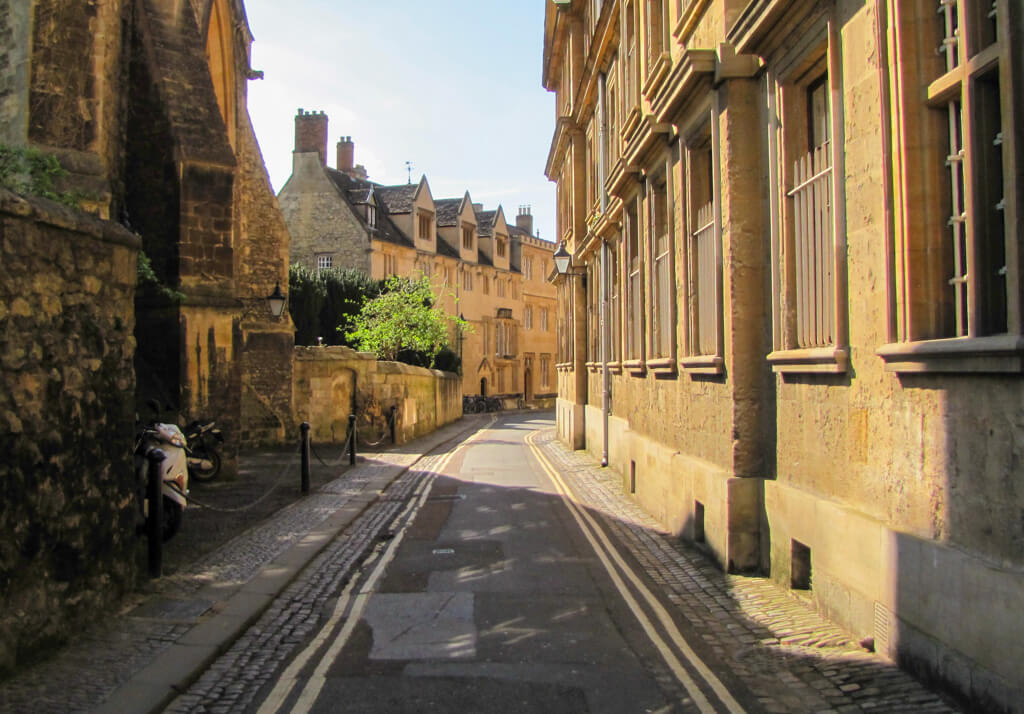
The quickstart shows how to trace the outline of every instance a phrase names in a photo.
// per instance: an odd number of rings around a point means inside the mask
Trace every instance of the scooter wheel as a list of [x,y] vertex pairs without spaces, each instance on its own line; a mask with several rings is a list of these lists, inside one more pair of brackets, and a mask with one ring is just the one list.
[[182,506],[165,495],[163,498],[163,509],[162,538],[164,542],[169,541],[180,529],[183,519],[183,510]]
[[188,459],[188,467],[190,479],[193,479],[198,482],[205,483],[214,480],[217,476],[221,468],[221,458],[218,452],[207,447],[192,453]]

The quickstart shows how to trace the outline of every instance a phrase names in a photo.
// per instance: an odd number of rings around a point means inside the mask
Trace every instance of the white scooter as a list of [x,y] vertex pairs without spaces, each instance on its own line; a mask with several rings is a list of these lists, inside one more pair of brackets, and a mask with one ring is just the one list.
[[187,505],[188,485],[187,451],[185,438],[180,428],[175,424],[153,421],[142,428],[138,436],[135,449],[135,468],[143,519],[149,518],[149,503],[145,496],[149,465],[148,455],[155,449],[159,449],[166,455],[161,464],[162,478],[161,488],[163,521],[161,525],[162,541],[167,541],[177,533],[183,520],[183,512]]

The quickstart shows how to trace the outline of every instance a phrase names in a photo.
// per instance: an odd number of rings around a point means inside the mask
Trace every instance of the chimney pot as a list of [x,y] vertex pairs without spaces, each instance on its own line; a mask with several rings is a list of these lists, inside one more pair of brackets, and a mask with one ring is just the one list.
[[354,166],[354,144],[349,136],[342,136],[337,145],[337,169],[344,173],[352,174]]
[[318,111],[305,112],[301,107],[295,119],[295,153],[318,153],[321,165],[325,165],[327,142],[328,117],[324,111]]

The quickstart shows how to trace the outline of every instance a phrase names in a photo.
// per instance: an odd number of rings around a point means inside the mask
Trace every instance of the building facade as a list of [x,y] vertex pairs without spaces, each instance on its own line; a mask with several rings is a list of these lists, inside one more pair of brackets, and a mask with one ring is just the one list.
[[514,224],[507,221],[503,209],[486,210],[467,193],[458,198],[434,198],[425,176],[415,183],[387,187],[368,180],[364,167],[355,165],[352,137],[342,137],[337,144],[337,169],[326,164],[328,118],[324,113],[300,111],[295,118],[296,138],[292,174],[277,196],[292,238],[291,261],[309,268],[355,268],[378,280],[394,275],[415,278],[429,276],[444,311],[463,317],[470,326],[461,332],[453,327],[449,343],[462,359],[463,394],[524,398],[534,403],[553,398],[555,378],[554,341],[554,289],[545,278],[545,266],[550,267],[554,245],[532,235],[532,216],[527,206],[520,208]]
[[1024,660],[1024,497],[1024,410],[1020,171],[1024,10],[1013,0],[572,0],[546,4],[543,82],[556,96],[556,119],[546,173],[558,185],[558,231],[574,265],[558,279],[558,433],[566,443],[593,451],[620,473],[625,487],[664,524],[705,547],[729,570],[762,572],[813,599],[825,613],[903,664],[944,681],[975,701],[1011,709],[1024,699],[1020,662]]
[[265,171],[246,107],[248,82],[262,75],[250,66],[251,37],[242,0],[213,0],[74,3],[34,0],[0,3],[0,29],[8,44],[0,61],[0,141],[15,146],[31,146],[56,156],[69,173],[63,188],[84,195],[83,206],[100,217],[118,222],[139,234],[155,275],[181,299],[143,291],[136,303],[136,370],[141,400],[151,397],[171,405],[183,418],[218,417],[230,437],[225,449],[230,458],[239,442],[280,441],[291,427],[291,392],[280,387],[290,369],[291,327],[288,317],[273,318],[265,299],[287,275],[288,236]]

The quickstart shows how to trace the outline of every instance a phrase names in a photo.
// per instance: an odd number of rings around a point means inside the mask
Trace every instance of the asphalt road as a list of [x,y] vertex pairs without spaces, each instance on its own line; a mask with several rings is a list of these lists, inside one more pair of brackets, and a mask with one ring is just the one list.
[[667,664],[621,593],[526,437],[551,421],[507,416],[446,456],[420,483],[383,542],[343,590],[320,631],[296,657],[259,706],[259,712],[665,712],[698,709],[673,683],[665,686]]

